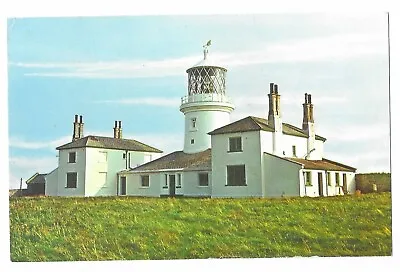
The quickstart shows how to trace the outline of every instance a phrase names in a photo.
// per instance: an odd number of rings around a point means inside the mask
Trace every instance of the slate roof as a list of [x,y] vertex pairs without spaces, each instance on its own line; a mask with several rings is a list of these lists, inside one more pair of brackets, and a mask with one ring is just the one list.
[[56,148],[58,150],[71,149],[75,148],[88,147],[100,148],[111,149],[148,152],[162,153],[162,151],[158,149],[132,139],[121,139],[109,137],[97,136],[90,135],[79,139],[63,145]]
[[36,173],[26,181],[26,184],[44,184],[45,182],[45,176],[48,174],[42,174]]
[[[274,128],[268,124],[268,120],[252,116],[247,117],[227,125],[219,128],[209,133],[211,135],[230,133],[236,132],[257,131],[261,130],[270,132],[274,132]],[[284,135],[285,134],[294,136],[308,138],[307,134],[300,128],[286,123],[283,123],[282,131]],[[326,138],[322,137],[323,136],[316,135],[316,139],[319,140],[326,141]]]
[[286,157],[285,159],[291,161],[293,161],[299,163],[303,165],[305,169],[316,170],[340,171],[355,172],[356,168],[346,165],[333,161],[323,158],[321,159],[323,160],[309,160],[298,158],[290,158]]
[[176,151],[164,156],[160,158],[139,166],[130,170],[131,171],[148,171],[157,170],[180,169],[211,169],[211,150],[210,148],[202,152],[191,154],[184,153],[183,151]]

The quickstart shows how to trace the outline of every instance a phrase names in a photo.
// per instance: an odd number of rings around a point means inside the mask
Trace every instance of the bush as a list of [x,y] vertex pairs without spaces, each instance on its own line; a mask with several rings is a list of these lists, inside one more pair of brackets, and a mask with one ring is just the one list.
[[356,174],[355,178],[356,184],[356,190],[360,190],[363,193],[372,193],[373,191],[373,184],[377,184],[376,185],[377,192],[390,192],[391,190],[391,177],[390,173],[365,173],[363,174]]

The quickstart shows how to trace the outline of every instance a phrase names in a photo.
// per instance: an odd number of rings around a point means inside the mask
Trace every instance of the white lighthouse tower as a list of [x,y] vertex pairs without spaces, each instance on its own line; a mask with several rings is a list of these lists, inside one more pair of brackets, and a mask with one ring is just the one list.
[[188,74],[188,92],[187,96],[182,97],[181,102],[180,110],[185,116],[185,124],[184,153],[195,153],[203,151],[211,147],[211,138],[207,133],[230,123],[230,113],[234,110],[234,106],[226,94],[226,75],[227,69],[212,62],[208,56],[208,48],[211,44],[211,40],[203,46],[204,58],[198,63],[186,71]]

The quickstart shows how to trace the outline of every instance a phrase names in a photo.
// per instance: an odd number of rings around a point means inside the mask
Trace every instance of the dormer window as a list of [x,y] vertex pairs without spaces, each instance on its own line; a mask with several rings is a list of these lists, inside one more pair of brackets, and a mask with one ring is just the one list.
[[68,163],[76,163],[76,152],[69,152]]

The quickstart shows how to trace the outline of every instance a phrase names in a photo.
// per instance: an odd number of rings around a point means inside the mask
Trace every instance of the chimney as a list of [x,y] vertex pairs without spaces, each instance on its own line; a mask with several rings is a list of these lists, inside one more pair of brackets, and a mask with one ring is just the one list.
[[270,83],[270,91],[268,95],[269,97],[268,125],[274,128],[273,139],[273,151],[272,153],[279,156],[283,155],[281,151],[282,125],[281,113],[280,104],[280,96],[278,93],[278,85],[273,83]]
[[119,121],[118,124],[119,122],[119,130],[118,128],[119,132],[118,135],[121,140],[122,138],[122,127],[121,123],[123,122]]
[[119,139],[123,138],[122,137],[122,132],[121,121],[115,121],[114,130],[114,138]]
[[118,121],[115,121],[115,124],[113,129],[114,133],[114,138],[118,138]]
[[314,153],[316,154],[315,149],[315,131],[313,113],[313,106],[311,98],[311,94],[309,94],[305,93],[305,101],[303,105],[303,121],[302,128],[307,135],[308,136],[307,141],[307,152],[305,157],[306,159],[310,159],[315,158]]
[[83,138],[83,130],[84,126],[83,119],[82,115],[80,115],[79,128],[79,138]]
[[80,138],[81,138],[80,135],[80,125],[78,121],[78,115],[75,115],[75,117],[73,125],[73,132],[72,141],[74,141]]
[[311,94],[309,94],[305,93],[305,102],[303,105],[303,122],[302,127],[304,131],[307,131],[310,123],[314,123],[313,112],[313,105],[311,102]]

